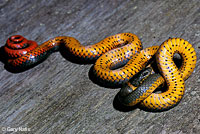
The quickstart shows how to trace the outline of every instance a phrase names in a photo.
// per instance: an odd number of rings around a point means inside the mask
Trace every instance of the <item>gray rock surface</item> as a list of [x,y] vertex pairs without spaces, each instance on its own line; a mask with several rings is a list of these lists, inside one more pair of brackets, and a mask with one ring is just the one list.
[[155,113],[144,111],[138,108],[126,110],[115,105],[115,97],[120,89],[114,89],[102,87],[92,82],[89,78],[88,73],[93,64],[82,65],[71,62],[67,60],[58,52],[53,54],[45,61],[31,69],[21,73],[13,73],[9,72],[4,68],[4,64],[0,61],[0,133],[15,133],[1,130],[4,128],[12,128],[25,127],[30,128],[30,132],[23,133],[47,133],[52,134],[56,133],[79,134],[144,134],[196,134],[200,132],[200,0],[100,0],[23,0],[0,0],[0,46],[4,45],[8,37],[12,35],[19,34],[24,36],[28,39],[35,40],[40,44],[53,37],[65,35],[75,37],[83,44],[87,45],[95,43],[111,35],[124,32],[130,32],[138,35],[142,41],[144,48],[153,45],[159,45],[164,41],[170,37],[181,37],[190,42],[194,47],[197,53],[197,65],[192,75],[186,82],[186,90],[185,95],[179,105],[172,109],[161,113]]

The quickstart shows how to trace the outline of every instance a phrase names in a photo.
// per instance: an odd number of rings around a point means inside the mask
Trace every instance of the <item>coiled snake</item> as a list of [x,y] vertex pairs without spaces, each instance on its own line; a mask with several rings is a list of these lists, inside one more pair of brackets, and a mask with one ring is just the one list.
[[[153,46],[148,48],[142,49],[142,45],[141,42],[137,36],[131,33],[121,33],[108,37],[101,41],[95,44],[87,46],[83,46],[75,38],[66,36],[56,37],[45,42],[39,46],[38,46],[36,42],[28,40],[19,35],[12,36],[8,39],[4,48],[5,52],[10,58],[6,64],[14,69],[25,69],[32,66],[48,57],[52,53],[59,50],[61,45],[64,45],[66,50],[78,58],[85,60],[96,60],[94,67],[94,74],[101,80],[106,83],[110,83],[123,85],[119,99],[123,104],[132,106],[138,103],[147,108],[153,110],[163,110],[171,108],[179,102],[183,96],[185,88],[184,84],[184,80],[188,78],[194,70],[196,62],[196,54],[194,49],[190,43],[180,38],[173,38],[166,41],[160,46]],[[156,60],[161,75],[155,74],[150,76],[137,88],[134,87],[129,80],[148,65],[150,60],[155,54]],[[183,60],[180,70],[177,68],[173,60],[174,53],[179,53]],[[157,87],[164,83],[165,80],[169,88],[165,92],[157,94],[153,92]],[[119,66],[123,67],[118,68]]]

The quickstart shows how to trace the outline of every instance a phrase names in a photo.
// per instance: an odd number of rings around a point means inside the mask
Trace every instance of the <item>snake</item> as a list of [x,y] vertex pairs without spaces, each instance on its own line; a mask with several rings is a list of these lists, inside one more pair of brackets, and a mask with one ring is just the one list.
[[[136,83],[142,83],[140,82],[134,82],[131,80],[125,85],[121,89],[119,96],[119,100],[125,105],[129,106],[133,106],[137,104],[142,107],[148,110],[153,111],[162,111],[167,110],[175,106],[179,103],[183,96],[185,91],[185,87],[184,80],[188,79],[195,67],[196,63],[196,59],[197,59],[195,50],[191,44],[187,41],[181,38],[170,38],[164,42],[159,46],[157,46],[158,50],[155,54],[156,58],[156,62],[161,74],[154,74],[149,76],[151,70],[145,70],[136,77],[141,77],[140,80],[144,82],[141,85]],[[177,67],[173,60],[174,53],[179,53],[182,59],[182,63],[180,68]],[[167,86],[167,90],[161,93],[155,93],[153,92],[166,81]],[[138,55],[142,60],[145,55],[140,52]],[[146,78],[147,74],[149,77]]]
[[[180,38],[175,38],[167,40],[160,46],[154,46],[143,49],[140,39],[135,34],[129,33],[122,33],[110,36],[95,44],[84,46],[78,40],[73,37],[65,36],[61,36],[50,39],[38,46],[38,45],[35,41],[29,40],[20,35],[16,35],[9,37],[4,48],[5,52],[9,58],[7,64],[9,66],[15,69],[23,70],[35,65],[48,57],[52,53],[58,51],[63,48],[77,58],[87,61],[95,61],[93,72],[99,79],[105,83],[124,85],[121,90],[128,89],[134,91],[125,94],[127,95],[121,97],[121,102],[126,105],[132,106],[138,103],[148,108],[159,109],[166,109],[180,101],[184,93],[184,80],[190,76],[195,66],[196,60],[196,54],[194,49],[190,43]],[[161,75],[156,75],[150,76],[144,80],[144,84],[140,84],[138,88],[132,88],[135,86],[131,86],[130,80],[148,65],[150,60],[156,55],[158,66],[161,72]],[[178,69],[172,59],[173,55],[178,52],[183,57],[183,63],[180,69]],[[152,92],[165,81],[167,81],[168,89],[165,93],[158,94]],[[138,92],[134,97],[134,92]],[[143,91],[143,95],[139,93]]]
[[[63,48],[68,52],[75,56],[76,57],[86,61],[90,61],[97,60],[100,56],[109,51],[111,52],[109,53],[116,53],[116,52],[122,56],[120,60],[119,58],[108,54],[105,56],[111,59],[110,61],[119,60],[119,61],[130,59],[132,55],[138,52],[143,48],[139,39],[135,34],[129,33],[121,33],[111,36],[110,36],[95,44],[85,46],[81,44],[78,40],[72,37],[66,36],[61,36],[50,39],[47,41],[38,46],[36,42],[29,40],[20,35],[14,35],[7,39],[4,49],[6,54],[9,58],[8,59],[7,65],[13,68],[14,69],[25,69],[36,64],[41,61],[45,59],[52,53],[58,51]],[[96,71],[96,74],[100,75],[101,78],[103,78],[102,73],[101,71]],[[100,68],[98,64],[101,64],[101,61],[97,62],[95,68],[96,69]],[[121,79],[120,75],[121,73],[118,69],[119,73],[117,77],[116,75],[116,79]]]

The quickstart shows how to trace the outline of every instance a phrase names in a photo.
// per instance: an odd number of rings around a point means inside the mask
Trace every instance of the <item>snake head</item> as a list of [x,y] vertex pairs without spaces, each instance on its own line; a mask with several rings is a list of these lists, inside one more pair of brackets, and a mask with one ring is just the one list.
[[141,71],[132,78],[131,78],[129,82],[134,86],[137,87],[141,84],[142,84],[142,83],[146,78],[152,74],[153,70],[151,67],[147,67],[149,68],[146,68]]
[[131,78],[129,82],[122,86],[121,91],[120,89],[120,94],[121,96],[125,96],[129,94],[133,91],[140,85],[142,84],[145,79],[146,79],[152,74],[153,70],[151,67],[148,67],[144,69],[137,74],[132,78]]

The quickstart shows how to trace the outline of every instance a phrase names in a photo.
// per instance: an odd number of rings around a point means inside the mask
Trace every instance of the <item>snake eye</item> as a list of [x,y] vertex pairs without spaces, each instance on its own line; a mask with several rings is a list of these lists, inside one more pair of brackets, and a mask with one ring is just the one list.
[[149,71],[144,71],[142,74],[142,76],[145,76],[149,74]]

